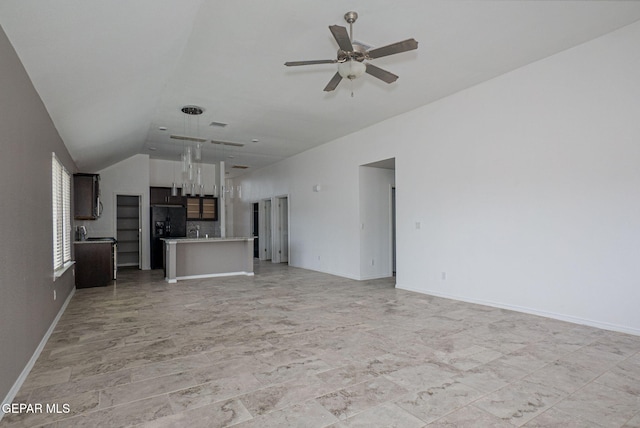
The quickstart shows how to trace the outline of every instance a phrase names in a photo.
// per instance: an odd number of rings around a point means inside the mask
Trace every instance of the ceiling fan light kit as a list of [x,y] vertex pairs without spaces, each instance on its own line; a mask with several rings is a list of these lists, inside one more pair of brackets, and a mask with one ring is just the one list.
[[284,66],[296,66],[326,64],[337,64],[338,70],[323,90],[328,92],[334,90],[343,78],[353,80],[367,73],[387,83],[394,83],[399,76],[364,61],[417,49],[419,43],[413,38],[381,47],[372,49],[353,40],[353,25],[359,16],[356,12],[350,11],[344,15],[345,21],[349,24],[350,30],[338,25],[328,26],[330,30],[339,47],[336,60],[314,60],[286,62]]
[[366,66],[361,62],[354,60],[349,60],[344,62],[338,63],[338,72],[342,78],[346,78],[352,80],[363,75],[366,70]]

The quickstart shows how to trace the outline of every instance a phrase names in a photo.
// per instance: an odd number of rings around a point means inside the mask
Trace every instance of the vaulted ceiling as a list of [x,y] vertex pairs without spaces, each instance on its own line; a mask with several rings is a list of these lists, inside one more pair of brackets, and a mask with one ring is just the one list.
[[[592,39],[640,19],[640,2],[621,1],[413,0],[233,1],[211,0],[1,0],[0,23],[17,52],[79,169],[90,173],[140,152],[155,158],[178,160],[184,141],[170,138],[172,134],[236,143],[243,147],[204,143],[203,160],[211,163],[222,160],[256,169],[428,103]],[[351,9],[360,15],[354,26],[354,38],[374,48],[412,37],[419,42],[419,49],[373,60],[374,64],[400,76],[396,82],[389,85],[367,74],[352,81],[344,79],[332,93],[322,91],[336,71],[336,64],[284,67],[286,61],[336,58],[337,45],[327,26],[336,24],[348,27],[342,16]],[[201,116],[186,116],[179,110],[186,105],[199,105],[205,110]],[[216,121],[227,126],[211,126]]]

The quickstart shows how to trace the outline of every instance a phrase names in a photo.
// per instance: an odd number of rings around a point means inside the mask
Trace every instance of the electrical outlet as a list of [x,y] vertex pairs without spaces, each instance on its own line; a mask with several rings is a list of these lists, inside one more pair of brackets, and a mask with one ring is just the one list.
[[374,259],[371,259],[371,266],[374,266]]
[[415,222],[415,227],[417,230],[421,229],[421,222]]
[[441,274],[441,278],[443,281],[447,279],[447,275],[446,272],[443,271]]

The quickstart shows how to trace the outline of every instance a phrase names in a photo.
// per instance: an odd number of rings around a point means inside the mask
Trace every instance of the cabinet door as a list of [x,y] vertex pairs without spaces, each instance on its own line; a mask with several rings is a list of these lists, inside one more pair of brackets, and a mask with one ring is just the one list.
[[97,198],[98,194],[97,183],[97,176],[90,174],[74,174],[73,180],[74,186],[74,219],[79,220],[95,220],[97,217]]
[[206,220],[215,221],[217,220],[217,198],[212,198],[206,197],[202,199],[202,207],[201,216],[202,220]]
[[201,218],[200,213],[200,197],[187,197],[187,220],[198,220]]
[[162,204],[166,204],[170,195],[170,188],[162,187],[150,187],[150,205]]
[[171,196],[171,188],[167,187],[150,187],[150,205],[180,205],[184,206],[185,202],[183,196],[181,196],[181,189],[178,189],[178,196]]
[[75,278],[76,288],[83,288],[105,286],[110,284],[113,277],[113,272],[112,247],[111,243],[94,243],[84,242],[74,245],[76,262],[75,269]]
[[[182,196],[172,196],[168,196],[168,204],[171,205],[185,206],[186,202],[185,201],[186,198]],[[178,195],[180,195],[181,190],[179,188],[178,191]]]

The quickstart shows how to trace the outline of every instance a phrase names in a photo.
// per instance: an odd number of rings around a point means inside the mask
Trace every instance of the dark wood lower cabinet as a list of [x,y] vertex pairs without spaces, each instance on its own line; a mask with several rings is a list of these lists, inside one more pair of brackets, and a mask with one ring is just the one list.
[[111,284],[113,279],[113,272],[112,243],[103,241],[96,242],[82,241],[74,244],[75,256],[75,280],[76,288],[83,288],[107,286]]

